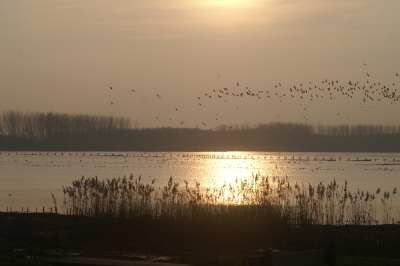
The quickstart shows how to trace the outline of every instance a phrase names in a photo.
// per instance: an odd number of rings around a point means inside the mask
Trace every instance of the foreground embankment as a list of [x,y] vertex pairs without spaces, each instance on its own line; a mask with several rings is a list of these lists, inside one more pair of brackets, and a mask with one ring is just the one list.
[[252,226],[244,221],[226,221],[216,222],[191,220],[171,221],[159,219],[123,219],[101,218],[71,215],[12,213],[0,213],[0,249],[3,254],[10,250],[16,250],[27,256],[53,257],[79,255],[89,257],[118,258],[126,258],[127,254],[147,254],[147,256],[156,256],[180,257],[190,253],[200,254],[214,253],[218,251],[249,252],[253,250],[271,248],[282,250],[303,250],[322,249],[334,244],[337,256],[369,256],[399,259],[398,250],[400,250],[400,225],[381,225],[363,226],[355,225],[333,226],[313,225],[299,226],[295,227],[277,223],[263,226]]

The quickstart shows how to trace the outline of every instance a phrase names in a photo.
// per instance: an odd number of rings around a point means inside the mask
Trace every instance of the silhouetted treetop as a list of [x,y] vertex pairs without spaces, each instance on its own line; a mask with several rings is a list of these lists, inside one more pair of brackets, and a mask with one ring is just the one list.
[[288,123],[274,122],[263,124],[222,125],[207,130],[196,128],[172,128],[168,127],[154,128],[140,128],[137,119],[133,124],[129,118],[121,117],[58,113],[25,112],[9,110],[3,112],[0,116],[0,150],[49,150],[104,151],[113,150],[130,151],[138,150],[149,151],[225,151],[229,150],[244,151],[307,151],[400,152],[400,126],[374,125],[313,125],[301,123]]

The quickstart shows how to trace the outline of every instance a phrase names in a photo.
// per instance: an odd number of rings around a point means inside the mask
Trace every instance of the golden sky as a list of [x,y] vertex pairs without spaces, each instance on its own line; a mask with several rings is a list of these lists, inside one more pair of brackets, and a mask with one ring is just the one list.
[[395,100],[400,93],[400,55],[400,1],[396,0],[263,0],[198,0],[119,0],[111,1],[99,0],[73,1],[31,0],[9,1],[0,1],[0,111],[9,110],[80,113],[131,117],[145,127],[189,127],[212,128],[221,124],[266,123],[274,121],[337,124],[344,123],[399,124],[400,102]]

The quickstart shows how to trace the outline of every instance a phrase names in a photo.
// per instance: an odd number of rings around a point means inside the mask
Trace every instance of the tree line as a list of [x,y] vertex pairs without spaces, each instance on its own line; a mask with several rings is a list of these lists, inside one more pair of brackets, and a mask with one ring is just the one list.
[[172,128],[168,127],[154,128],[140,128],[138,121],[132,122],[130,118],[121,117],[58,113],[26,112],[10,110],[3,111],[0,117],[0,150],[7,151],[136,151],[267,151],[288,151],[365,152],[400,152],[400,126],[372,125],[313,125],[301,123],[288,123],[274,122],[263,124],[221,125],[212,129],[204,130],[197,128]]

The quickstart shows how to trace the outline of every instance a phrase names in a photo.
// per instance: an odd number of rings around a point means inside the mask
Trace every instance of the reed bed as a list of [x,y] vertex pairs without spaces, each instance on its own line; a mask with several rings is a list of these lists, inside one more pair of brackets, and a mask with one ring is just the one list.
[[271,177],[255,174],[249,178],[236,179],[234,183],[226,183],[219,187],[209,188],[203,188],[197,181],[192,187],[185,181],[183,187],[171,178],[163,188],[155,189],[155,179],[149,184],[142,184],[140,175],[137,179],[132,174],[128,177],[122,177],[100,180],[96,177],[84,178],[73,181],[72,186],[63,187],[64,198],[62,206],[64,213],[84,216],[126,219],[142,219],[182,221],[219,221],[251,221],[259,224],[282,223],[292,226],[303,225],[371,225],[395,223],[392,213],[393,196],[398,193],[396,188],[391,192],[381,193],[379,188],[374,194],[358,190],[353,193],[347,190],[347,182],[339,187],[335,179],[325,186],[321,181],[318,185],[290,183],[288,177]]

